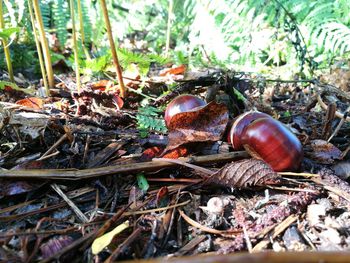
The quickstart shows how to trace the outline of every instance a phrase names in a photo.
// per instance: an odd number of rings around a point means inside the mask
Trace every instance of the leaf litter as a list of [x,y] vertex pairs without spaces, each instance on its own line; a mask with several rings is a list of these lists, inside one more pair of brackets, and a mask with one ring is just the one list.
[[[106,80],[86,84],[79,95],[72,87],[73,79],[68,75],[63,75],[49,99],[42,99],[16,85],[4,85],[0,92],[0,172],[1,184],[0,207],[1,241],[0,256],[2,261],[51,261],[92,260],[102,261],[169,256],[194,255],[209,252],[221,253],[270,250],[279,251],[340,250],[345,251],[350,249],[349,219],[350,209],[349,161],[350,128],[346,113],[349,97],[348,92],[315,80],[282,82],[275,80],[261,86],[261,76],[216,70],[197,77],[183,78],[185,67],[175,66],[163,71],[159,76],[141,80],[139,76],[130,78],[126,83],[131,91],[124,100],[119,97],[118,85]],[[244,151],[234,152],[227,140],[228,127],[233,118],[252,109],[264,112],[286,124],[296,134],[303,145],[305,156],[300,171],[289,173],[276,173],[265,161],[253,159]],[[188,92],[211,101],[206,107],[175,115],[167,132],[162,125],[163,110],[144,110],[138,119],[139,110],[147,97],[148,106],[163,109],[172,98]],[[336,98],[338,107],[331,112],[326,109]]]

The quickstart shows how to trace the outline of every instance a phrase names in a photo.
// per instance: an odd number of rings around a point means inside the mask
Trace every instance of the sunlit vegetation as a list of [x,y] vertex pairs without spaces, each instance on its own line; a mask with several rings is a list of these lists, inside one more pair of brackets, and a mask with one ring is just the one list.
[[[190,66],[230,68],[239,71],[250,71],[266,73],[273,72],[280,76],[291,77],[295,75],[311,76],[316,70],[328,68],[330,65],[344,61],[349,57],[350,45],[350,2],[346,0],[309,0],[276,0],[272,1],[228,0],[217,1],[203,0],[198,1],[190,0],[150,0],[118,1],[106,1],[112,30],[119,54],[129,63],[128,57],[136,58],[141,65],[143,73],[148,71],[149,59],[143,56],[169,54],[169,59],[175,63],[182,63]],[[111,50],[108,39],[100,1],[88,0],[73,1],[75,19],[72,19],[68,0],[39,0],[39,4],[45,33],[49,44],[52,63],[63,58],[73,69],[74,62],[72,21],[74,21],[77,34],[77,53],[82,74],[101,74],[111,62]],[[26,0],[4,0],[2,8],[4,23],[1,33],[2,45],[0,49],[0,68],[12,74],[9,66],[11,61],[15,72],[24,71],[31,74],[40,73],[33,29]],[[122,62],[123,69],[129,65]],[[10,32],[14,27],[20,30]]]

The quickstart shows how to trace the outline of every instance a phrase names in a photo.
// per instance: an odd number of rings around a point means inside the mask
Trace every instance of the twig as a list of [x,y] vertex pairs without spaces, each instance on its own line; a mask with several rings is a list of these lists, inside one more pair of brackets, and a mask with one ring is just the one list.
[[323,185],[324,188],[329,191],[332,192],[340,197],[344,199],[350,203],[350,194],[337,188],[330,185],[325,182],[315,178],[314,178],[311,180],[318,184]]
[[332,123],[335,117],[335,114],[337,107],[335,103],[331,103],[327,108],[325,119],[325,123],[322,132],[322,137],[323,139],[327,139],[329,136],[331,132],[332,127]]
[[[197,165],[194,165],[178,159],[162,158],[153,158],[152,161],[161,162],[166,162],[173,163],[188,167],[192,169],[203,173],[209,176],[213,175],[214,173],[212,170],[201,167]],[[206,176],[205,178],[207,178]]]
[[184,220],[188,223],[194,227],[198,228],[203,231],[208,233],[215,234],[227,237],[232,236],[230,237],[235,236],[233,235],[243,232],[240,230],[231,230],[223,231],[207,227],[208,226],[204,226],[195,221],[186,215],[182,210],[178,209],[178,211]]
[[327,141],[328,142],[330,142],[334,136],[336,136],[340,129],[343,125],[347,117],[348,113],[350,110],[350,105],[345,112],[344,116],[343,117],[340,121],[339,123],[332,134]]
[[[317,100],[320,105],[324,110],[328,110],[328,106],[324,103],[320,95],[318,93],[317,96]],[[346,121],[350,122],[350,117],[346,117],[346,120],[344,117],[344,114],[341,113],[337,111],[335,113],[336,118],[337,117],[343,119],[345,119],[345,121]]]
[[[274,238],[284,231],[286,229],[299,218],[298,217],[297,215],[290,215],[290,216],[276,226],[273,230],[271,234],[271,237]],[[269,238],[263,240],[253,247],[252,252],[256,252],[260,251],[271,242]]]
[[89,221],[88,219],[76,205],[64,194],[60,187],[56,184],[51,184],[51,186],[62,198],[72,209],[80,220],[84,223],[86,223]]
[[45,157],[54,151],[62,142],[68,138],[68,134],[66,132],[64,135],[60,137],[60,139],[55,142],[41,157],[37,159],[38,161],[43,160],[44,156]]
[[142,230],[139,226],[137,229],[133,231],[133,233],[121,244],[116,248],[107,260],[103,261],[106,263],[115,262],[115,261],[121,252],[126,248],[134,241],[138,238],[142,231]]
[[[128,173],[155,171],[165,168],[177,167],[178,164],[166,162],[145,162],[141,163],[135,163],[88,169],[83,170],[63,169],[42,169],[20,170],[0,170],[0,178],[16,179],[21,178],[26,179],[33,178],[40,179],[63,180],[79,180],[88,178],[92,178],[109,175],[116,175]],[[199,164],[223,162],[228,162],[244,158],[250,156],[244,151],[238,151],[229,153],[201,156],[194,156],[186,158],[180,158],[185,162],[189,162]]]

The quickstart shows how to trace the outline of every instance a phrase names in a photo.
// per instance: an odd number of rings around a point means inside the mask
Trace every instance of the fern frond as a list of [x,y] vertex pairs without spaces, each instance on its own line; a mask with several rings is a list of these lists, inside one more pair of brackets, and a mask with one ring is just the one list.
[[46,29],[50,29],[51,25],[51,1],[49,0],[42,0],[44,1],[39,1],[39,4],[41,13],[44,26]]
[[84,29],[85,39],[85,43],[91,43],[92,39],[92,34],[93,30],[92,29],[93,25],[92,24],[90,12],[92,3],[91,4],[91,0],[81,0],[82,10],[83,19],[84,25],[83,24]]
[[54,0],[52,4],[52,15],[53,23],[55,27],[57,35],[57,37],[61,46],[64,46],[66,42],[67,38],[67,24],[69,19],[68,6],[66,1],[62,0]]
[[136,115],[138,129],[141,130],[151,130],[162,133],[165,133],[167,130],[164,119],[159,117],[159,114],[162,112],[156,108],[150,106],[147,106],[139,108],[137,116]]

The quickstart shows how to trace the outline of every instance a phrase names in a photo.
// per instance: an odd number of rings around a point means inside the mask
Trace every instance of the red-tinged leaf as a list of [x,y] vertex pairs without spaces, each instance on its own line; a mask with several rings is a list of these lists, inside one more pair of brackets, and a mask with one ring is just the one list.
[[14,89],[10,86],[6,86],[5,84],[4,91],[9,92],[13,91]]
[[229,187],[234,187],[242,189],[245,188],[249,188],[253,186],[264,186],[279,183],[279,175],[265,162],[261,160],[253,159],[247,159],[227,164],[210,177],[204,184],[216,184],[220,186]]
[[124,107],[124,102],[122,98],[121,99],[118,95],[114,95],[112,101],[113,99],[113,102],[116,106],[118,110],[122,109],[123,105]]
[[165,187],[160,188],[158,192],[157,191],[156,200],[157,207],[164,207],[168,205],[170,200],[169,195],[168,187],[164,186]]
[[162,156],[162,158],[177,159],[180,157],[186,157],[189,153],[188,148],[187,148],[184,146],[180,146],[176,148],[168,151]]
[[42,169],[49,168],[41,161],[27,161],[29,162],[24,162],[20,164],[19,164],[12,168],[12,170],[16,170],[33,169]]
[[159,156],[163,151],[164,149],[160,147],[151,147],[147,149],[141,154],[140,161],[143,162],[150,161],[154,158]]
[[35,109],[42,109],[44,104],[44,100],[40,98],[32,97],[28,97],[30,98],[21,99],[23,100],[19,100],[15,103],[26,107],[27,107]]
[[193,142],[216,141],[220,140],[224,132],[228,122],[228,111],[225,105],[212,102],[205,106],[196,108],[191,111],[176,114],[171,118],[168,129],[169,133],[168,137],[169,141],[168,145],[166,149],[170,150],[174,149],[183,144]]
[[177,75],[184,74],[184,73],[186,70],[186,66],[182,64],[183,65],[177,66],[179,67],[167,68],[163,70],[159,73],[159,76],[173,75]]
[[311,158],[320,163],[325,164],[330,164],[334,163],[334,160],[340,160],[342,159],[341,154],[342,156],[342,152],[336,147],[332,144],[326,141],[322,140],[313,140],[310,145],[311,145],[312,152],[310,153],[309,154]]

